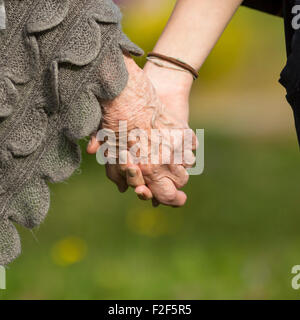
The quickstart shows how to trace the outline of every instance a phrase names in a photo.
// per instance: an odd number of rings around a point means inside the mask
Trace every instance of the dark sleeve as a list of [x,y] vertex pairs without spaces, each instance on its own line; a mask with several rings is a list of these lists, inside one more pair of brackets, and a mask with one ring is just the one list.
[[279,16],[282,16],[283,14],[283,1],[285,0],[244,0],[243,5],[248,7],[251,8],[255,9],[268,13]]

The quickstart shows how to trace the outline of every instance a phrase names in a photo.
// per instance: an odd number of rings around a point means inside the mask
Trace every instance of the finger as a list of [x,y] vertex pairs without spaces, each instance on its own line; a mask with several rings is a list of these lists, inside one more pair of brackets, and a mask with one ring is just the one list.
[[190,168],[194,166],[196,161],[196,158],[193,152],[194,151],[199,147],[199,142],[197,137],[193,130],[192,133],[192,144],[190,147],[189,143],[187,146],[184,141],[184,153],[183,166],[186,168]]
[[101,143],[96,139],[96,135],[94,134],[90,137],[90,141],[89,142],[86,150],[88,154],[96,154],[98,150],[101,145]]
[[169,178],[165,177],[162,178],[158,180],[148,182],[148,186],[152,192],[154,197],[162,204],[168,205],[176,207],[179,207],[184,205],[187,199],[187,197],[184,192],[177,190],[174,184]]
[[142,185],[145,185],[145,183],[142,172],[138,165],[133,164],[132,159],[130,153],[126,150],[121,152],[120,153],[120,159],[122,163],[122,164],[119,165],[120,170],[120,174],[126,177],[127,184],[132,187],[135,188]]
[[149,200],[153,198],[152,192],[151,191],[147,186],[143,185],[136,187],[135,190],[136,193],[141,200]]
[[152,206],[155,208],[159,206],[160,205],[159,201],[155,198],[153,198],[152,201]]
[[139,186],[145,185],[145,182],[141,171],[139,167],[135,165],[130,165],[126,170],[126,176],[127,184],[132,187],[135,188]]
[[118,167],[118,165],[106,165],[106,173],[108,178],[116,184],[120,192],[123,193],[128,189],[128,184],[127,186],[126,180],[120,173]]
[[171,173],[171,175],[167,175],[174,183],[177,189],[181,189],[182,188],[187,184],[189,179],[189,175],[185,168],[181,165],[177,165],[171,164],[169,165],[169,169]]
[[192,150],[185,150],[184,153],[184,157],[183,166],[186,168],[190,168],[194,166],[196,162],[196,158]]
[[199,142],[197,137],[194,131],[193,130],[192,139],[192,150],[195,151],[199,146]]

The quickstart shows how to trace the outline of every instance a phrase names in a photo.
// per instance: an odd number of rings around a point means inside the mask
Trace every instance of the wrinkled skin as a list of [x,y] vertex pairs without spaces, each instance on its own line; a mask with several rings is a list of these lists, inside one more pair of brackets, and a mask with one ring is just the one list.
[[[127,129],[129,133],[133,129],[143,129],[151,137],[150,131],[152,128],[159,129],[188,129],[187,121],[188,115],[177,112],[168,112],[159,98],[152,84],[144,71],[139,68],[130,57],[123,56],[129,73],[129,78],[127,86],[119,96],[112,101],[100,101],[102,109],[102,117],[101,128],[106,128],[118,133],[120,120],[126,120],[128,124]],[[120,192],[125,192],[129,186],[133,187],[141,200],[152,200],[154,206],[162,204],[178,207],[184,205],[187,198],[184,192],[179,190],[188,182],[188,174],[185,168],[188,164],[160,164],[150,164],[150,160],[148,164],[134,163],[130,154],[123,154],[129,161],[125,164],[106,164],[106,171],[108,178],[117,184]],[[101,144],[93,135],[87,148],[87,152],[91,154],[95,154]],[[145,151],[149,160],[150,158],[150,141],[149,146]],[[171,152],[174,151],[174,146],[170,145]],[[193,159],[189,159],[189,164],[193,163]],[[134,143],[129,144],[129,149]],[[195,145],[195,136],[193,141]]]

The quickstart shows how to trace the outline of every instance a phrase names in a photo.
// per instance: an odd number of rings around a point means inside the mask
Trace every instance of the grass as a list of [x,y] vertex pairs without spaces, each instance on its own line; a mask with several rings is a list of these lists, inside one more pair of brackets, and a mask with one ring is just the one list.
[[7,290],[0,292],[0,299],[199,299],[247,299],[258,298],[277,299],[298,298],[300,293],[291,288],[291,268],[300,261],[299,245],[300,241],[299,190],[299,151],[293,141],[258,141],[217,134],[206,134],[206,167],[204,175],[192,177],[186,191],[190,198],[185,208],[173,210],[162,206],[156,211],[147,203],[138,202],[131,191],[121,196],[115,186],[106,179],[103,168],[98,165],[93,157],[84,156],[81,174],[76,174],[66,183],[52,186],[52,206],[46,222],[34,234],[22,229],[23,255],[7,269]]
[[[206,128],[205,171],[203,175],[192,177],[186,189],[189,199],[185,208],[175,210],[163,207],[153,210],[149,203],[140,203],[131,191],[121,196],[115,186],[105,178],[104,169],[97,164],[94,157],[84,156],[81,170],[66,183],[51,186],[51,209],[45,223],[34,233],[21,229],[23,253],[7,270],[7,290],[0,292],[0,299],[212,299],[299,299],[300,292],[291,288],[291,267],[300,263],[299,166],[299,152],[296,142],[282,136],[280,140],[261,139],[256,135],[251,138],[214,131],[201,112],[206,103],[213,117],[220,119],[220,123],[227,123],[229,117],[238,118],[236,109],[227,117],[221,118],[219,104],[227,113],[232,102],[241,106],[243,120],[241,126],[251,127],[253,122],[268,123],[275,117],[273,101],[282,107],[274,84],[285,61],[283,23],[279,18],[257,13],[253,10],[240,9],[200,73],[200,81],[195,85],[203,97],[208,88],[209,100],[195,101],[193,110],[201,110],[193,117],[202,124],[193,124],[195,128]],[[140,11],[134,5],[131,13],[124,11],[124,31],[147,52],[152,49],[172,8],[173,0],[165,9],[159,1],[154,12]],[[268,95],[262,102],[257,92],[273,90],[275,99],[269,101]],[[240,90],[248,92],[251,101],[245,101],[237,95]],[[247,115],[255,99],[259,105],[254,114]],[[213,104],[214,97],[219,95],[220,99]],[[268,107],[268,112],[262,113],[263,106]]]

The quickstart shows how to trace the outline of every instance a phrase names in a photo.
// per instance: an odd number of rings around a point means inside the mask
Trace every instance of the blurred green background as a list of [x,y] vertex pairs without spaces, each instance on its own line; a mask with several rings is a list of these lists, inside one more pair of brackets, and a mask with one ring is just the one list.
[[[104,168],[97,164],[95,157],[84,155],[81,170],[65,183],[51,186],[52,204],[47,220],[39,229],[32,232],[19,228],[22,237],[23,253],[7,270],[7,290],[0,292],[0,299],[273,299],[300,298],[300,292],[291,288],[291,267],[300,263],[299,154],[291,111],[284,97],[284,89],[277,83],[285,58],[283,23],[281,19],[241,7],[202,69],[200,79],[195,84],[191,99],[191,124],[193,128],[205,128],[205,171],[202,176],[192,176],[186,190],[189,197],[186,207],[179,209],[160,207],[154,210],[149,203],[139,202],[131,190],[122,196],[105,176]],[[124,14],[124,31],[146,51],[151,50],[170,14],[175,1],[133,0],[120,3]],[[87,141],[82,141],[83,150]]]

